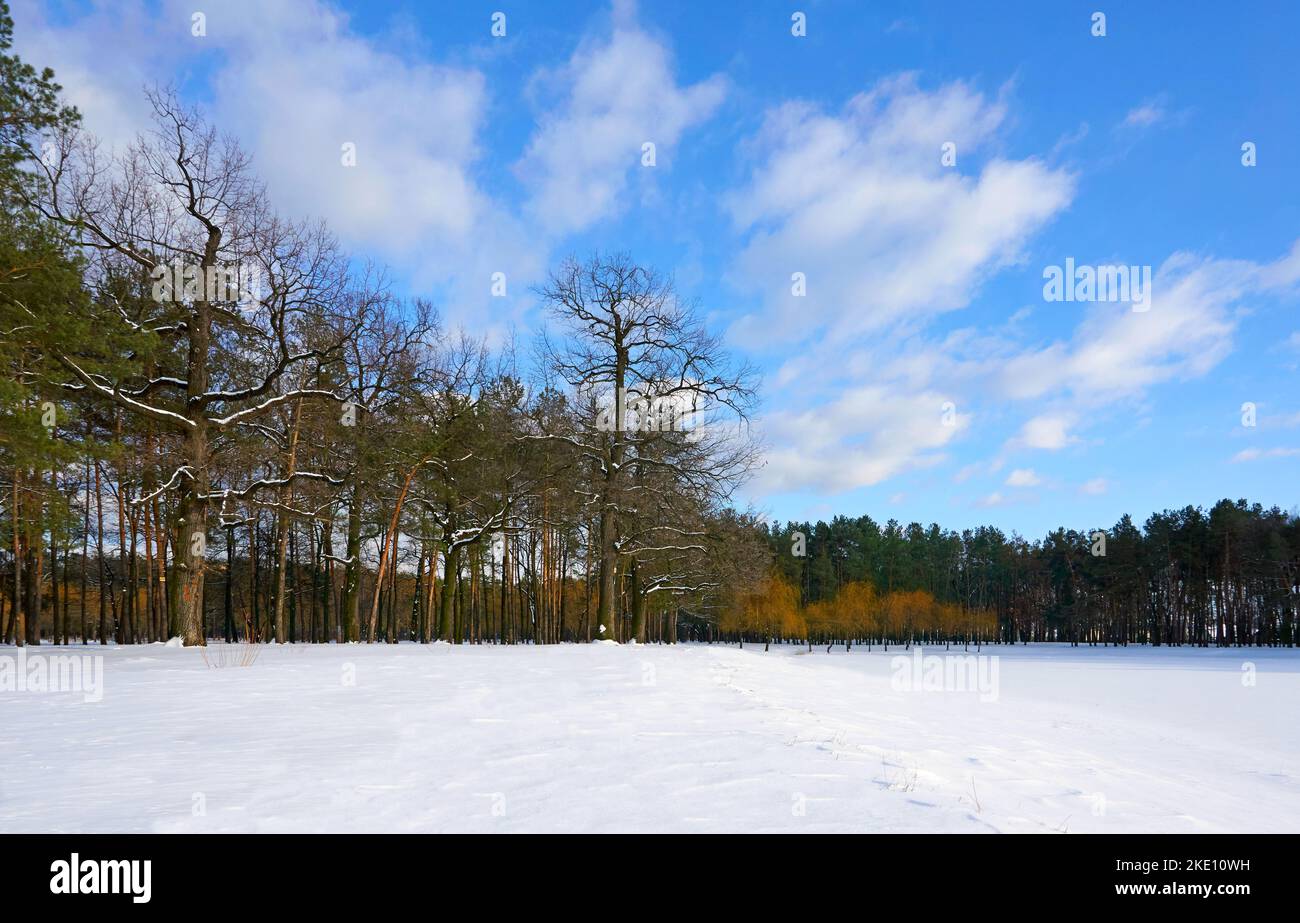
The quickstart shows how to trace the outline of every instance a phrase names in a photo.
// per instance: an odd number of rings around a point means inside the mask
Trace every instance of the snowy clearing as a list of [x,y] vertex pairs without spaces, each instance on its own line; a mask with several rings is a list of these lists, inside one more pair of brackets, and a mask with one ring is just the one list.
[[562,645],[549,647],[351,646],[264,646],[252,666],[210,669],[200,651],[156,644],[131,648],[42,648],[41,654],[104,654],[102,700],[74,692],[0,691],[0,740],[7,758],[0,780],[0,832],[452,831],[1125,832],[1300,832],[1300,743],[1294,707],[1300,700],[1300,651],[1269,649],[1101,649],[1048,645],[984,648],[996,661],[996,694],[900,688],[890,653],[781,647]]

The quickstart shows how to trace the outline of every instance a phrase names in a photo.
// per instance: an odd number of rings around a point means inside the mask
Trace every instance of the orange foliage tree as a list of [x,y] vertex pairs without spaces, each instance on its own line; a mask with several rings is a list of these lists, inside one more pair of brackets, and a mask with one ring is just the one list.
[[755,590],[738,594],[723,611],[719,626],[724,634],[736,637],[742,645],[747,638],[762,638],[767,651],[772,641],[804,637],[807,630],[799,602],[797,590],[781,574],[773,573]]

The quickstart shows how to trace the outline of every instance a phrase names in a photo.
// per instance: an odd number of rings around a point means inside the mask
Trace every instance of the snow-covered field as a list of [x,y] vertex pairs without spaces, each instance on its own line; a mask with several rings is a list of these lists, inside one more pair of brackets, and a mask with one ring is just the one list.
[[[102,698],[77,692],[0,691],[0,831],[626,831],[1137,832],[1300,831],[1300,652],[1289,650],[1102,649],[1059,646],[985,647],[981,691],[927,691],[925,664],[895,668],[898,649],[807,654],[800,648],[577,645],[517,648],[402,645],[264,647],[251,667],[210,668],[199,651],[158,645],[103,650]],[[101,651],[74,647],[57,654]]]

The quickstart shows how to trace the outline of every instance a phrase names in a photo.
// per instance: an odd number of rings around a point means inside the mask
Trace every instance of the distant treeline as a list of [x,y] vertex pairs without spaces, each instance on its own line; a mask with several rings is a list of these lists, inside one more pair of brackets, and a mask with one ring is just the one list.
[[[1224,499],[1207,512],[1197,506],[1154,514],[1139,529],[1127,515],[1101,533],[1059,529],[1034,542],[989,526],[958,532],[890,521],[882,526],[868,516],[770,528],[769,538],[780,577],[795,590],[795,607],[812,616],[806,630],[819,637],[891,638],[964,637],[969,633],[1006,642],[1053,641],[1100,644],[1295,645],[1300,595],[1300,519],[1279,509]],[[881,601],[906,593],[921,593],[908,602],[870,604],[850,616],[841,612],[844,591],[864,584]]]

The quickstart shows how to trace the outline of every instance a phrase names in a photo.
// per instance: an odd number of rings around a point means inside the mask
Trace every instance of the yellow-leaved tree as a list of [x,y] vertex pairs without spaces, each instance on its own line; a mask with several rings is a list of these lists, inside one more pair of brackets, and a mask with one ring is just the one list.
[[834,605],[839,631],[845,643],[846,652],[850,650],[852,640],[868,637],[875,627],[879,609],[879,600],[872,583],[864,581],[854,581],[843,586],[835,598]]
[[724,611],[720,620],[720,627],[725,634],[736,635],[742,646],[746,638],[762,638],[767,651],[773,640],[805,637],[807,629],[800,607],[797,589],[779,573],[772,573],[756,590],[739,594]]

